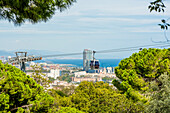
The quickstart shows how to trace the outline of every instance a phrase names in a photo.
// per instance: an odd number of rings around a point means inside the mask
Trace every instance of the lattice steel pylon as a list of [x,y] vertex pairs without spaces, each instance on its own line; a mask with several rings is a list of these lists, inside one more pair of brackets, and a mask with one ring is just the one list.
[[20,64],[20,68],[24,73],[25,71],[25,66],[26,68],[25,63],[26,62],[39,60],[42,60],[42,57],[38,57],[30,56],[32,55],[27,56],[27,52],[15,52],[16,56],[16,57],[9,58],[7,62],[13,64],[11,65]]

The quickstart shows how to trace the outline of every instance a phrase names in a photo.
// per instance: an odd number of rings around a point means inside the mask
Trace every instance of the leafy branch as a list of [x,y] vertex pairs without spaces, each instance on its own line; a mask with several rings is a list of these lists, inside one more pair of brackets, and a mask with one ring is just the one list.
[[169,17],[167,20],[163,19],[161,20],[162,24],[157,24],[162,28],[160,29],[167,30],[168,30],[168,28],[170,25],[170,24],[166,22],[170,19]]
[[[154,11],[159,12],[165,12],[165,9],[166,7],[163,1],[164,0],[155,0],[154,2],[150,2],[150,6],[149,4],[148,8],[150,11],[150,12]],[[163,22],[157,25],[160,26],[161,29],[164,30],[164,34],[166,41],[160,41],[157,43],[165,43],[170,41],[167,37],[166,34],[166,29],[167,31],[169,26],[170,28],[170,23],[169,25],[168,21],[170,18],[166,19],[168,20],[162,19],[161,22]]]
[[9,111],[13,111],[16,110],[20,108],[30,108],[28,107],[33,106],[33,104],[29,104],[31,105],[24,105],[20,107],[13,108]]
[[150,6],[149,4],[148,8],[150,11],[151,13],[154,9],[156,12],[162,12],[160,11],[164,12],[166,7],[164,3],[163,4],[163,0],[157,0],[153,2],[150,2]]
[[[166,7],[163,1],[164,0],[157,0],[153,2],[150,2],[150,6],[149,4],[148,8],[150,11],[150,12],[154,11],[159,12],[165,12],[165,9]],[[159,24],[158,25],[162,28],[160,29],[167,30],[168,30],[168,28],[170,25],[170,24],[167,23],[168,19],[167,20],[163,19],[160,21],[163,23]]]

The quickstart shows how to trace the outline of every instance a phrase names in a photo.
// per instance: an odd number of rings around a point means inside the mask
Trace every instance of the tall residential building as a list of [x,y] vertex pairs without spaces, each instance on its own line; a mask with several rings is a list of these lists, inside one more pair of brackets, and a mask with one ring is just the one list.
[[88,71],[90,68],[90,60],[93,60],[93,51],[86,49],[84,49],[83,54],[83,69],[84,71]]
[[116,68],[112,67],[112,73],[114,73],[114,69]]

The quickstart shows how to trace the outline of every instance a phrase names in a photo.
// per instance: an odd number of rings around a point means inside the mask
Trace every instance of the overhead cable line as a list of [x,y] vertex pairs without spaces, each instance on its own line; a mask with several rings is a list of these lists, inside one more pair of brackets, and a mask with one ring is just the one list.
[[119,52],[128,50],[133,49],[138,49],[139,51],[140,48],[151,47],[156,47],[154,46],[159,47],[161,47],[170,46],[170,44],[156,44],[152,45],[148,45],[138,46],[130,47],[122,48],[112,49],[106,50],[96,51],[96,53],[101,53],[114,52],[121,51]]
[[46,55],[41,57],[50,57],[63,56],[68,56],[79,55],[84,54],[82,52],[80,53],[73,53],[63,54],[51,55]]
[[[106,50],[94,51],[97,53],[104,53],[117,52],[132,51],[137,50],[141,50],[143,48],[154,47],[158,48],[159,47],[165,47],[170,46],[170,44],[155,44],[153,45],[148,45],[138,46],[130,47],[122,48],[110,49]],[[78,53],[72,53],[62,54],[50,55],[46,55],[42,56],[43,58],[52,57],[67,56],[81,55],[84,53],[82,52]]]

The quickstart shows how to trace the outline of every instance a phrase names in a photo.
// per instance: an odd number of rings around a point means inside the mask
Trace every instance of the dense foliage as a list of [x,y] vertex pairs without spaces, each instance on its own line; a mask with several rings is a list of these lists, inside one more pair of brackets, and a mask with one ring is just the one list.
[[43,87],[36,83],[36,81],[35,81],[19,69],[18,69],[13,66],[7,64],[3,64],[0,60],[0,111],[3,112],[10,112],[8,111],[15,112],[23,112],[25,111],[30,112],[28,111],[35,112],[54,112],[52,111],[56,109],[53,109],[54,100],[52,96],[45,92]]
[[39,70],[35,70],[35,76],[30,77],[20,70],[10,65],[0,62],[0,112],[18,113],[31,112],[38,112],[42,113],[46,112],[57,113],[84,113],[82,112],[91,113],[97,113],[110,112],[115,113],[124,112],[128,113],[139,112],[168,112],[170,109],[169,105],[170,103],[170,75],[170,49],[144,49],[138,53],[134,53],[131,57],[125,59],[120,62],[118,67],[114,68],[118,79],[113,80],[113,84],[118,88],[116,90],[114,86],[109,86],[109,83],[99,82],[94,83],[92,82],[81,82],[79,86],[75,88],[76,87],[64,88],[59,90],[51,89],[49,90],[45,89],[46,85],[42,84],[42,78],[39,78]]
[[61,81],[67,81],[69,84],[72,80],[72,77],[74,77],[74,75],[65,74],[57,78]]
[[159,77],[157,82],[155,82],[155,81],[151,83],[150,88],[150,92],[149,90],[150,96],[151,96],[149,105],[146,106],[146,112],[151,113],[168,113],[170,110],[170,76],[166,74],[162,75]]
[[114,112],[139,112],[143,110],[142,106],[138,103],[135,103],[131,100],[127,98],[122,94],[121,94],[112,87],[108,84],[103,82],[99,82],[93,83],[94,82],[89,82],[83,81],[85,82],[81,82],[81,84],[76,88],[75,93],[68,97],[64,97],[62,101],[61,99],[61,105],[65,107],[72,107],[88,113],[95,113]]
[[164,50],[158,49],[144,49],[141,51],[138,52],[140,53],[135,53],[130,56],[130,57],[123,60],[119,63],[119,66],[115,68],[115,70],[116,76],[120,79],[114,80],[113,79],[113,83],[119,90],[124,91],[122,92],[126,94],[126,96],[131,98],[135,101],[142,100],[140,101],[146,102],[146,99],[140,94],[142,93],[148,89],[149,82],[150,82],[157,79],[157,78],[166,71],[168,75],[170,72],[170,49],[162,49]]
[[35,23],[43,21],[47,22],[46,21],[48,20],[54,15],[56,10],[62,11],[65,9],[69,8],[76,0],[0,0],[0,19],[6,19],[13,22],[15,25],[19,25],[25,22],[26,21],[30,21],[31,23]]
[[61,107],[59,111],[56,112],[59,113],[85,113],[74,108],[66,107]]
[[107,82],[109,82],[113,80],[114,79],[116,78],[114,77],[106,77],[108,76],[104,77],[103,76],[102,81]]

